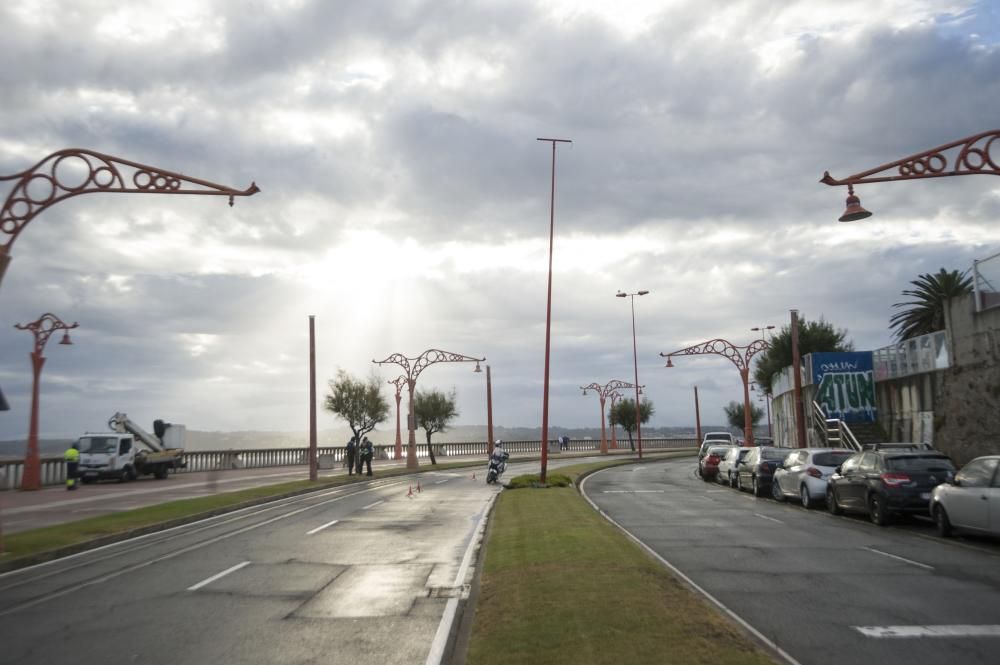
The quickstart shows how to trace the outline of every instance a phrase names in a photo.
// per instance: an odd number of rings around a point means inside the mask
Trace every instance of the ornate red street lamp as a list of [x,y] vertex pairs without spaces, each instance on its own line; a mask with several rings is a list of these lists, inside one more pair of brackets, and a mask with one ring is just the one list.
[[616,390],[620,388],[633,388],[634,384],[615,379],[603,385],[595,383],[580,387],[585,397],[588,390],[593,390],[598,394],[600,403],[601,415],[601,431],[602,429],[600,449],[601,454],[607,454],[608,450],[606,432],[606,413],[605,409],[606,399],[616,393]]
[[433,364],[444,362],[476,362],[476,371],[481,371],[479,363],[485,361],[485,357],[478,358],[436,349],[429,349],[415,357],[411,358],[398,353],[392,354],[382,361],[371,360],[377,365],[390,364],[397,364],[403,369],[409,397],[408,430],[407,468],[418,468],[415,433],[416,427],[416,419],[414,411],[414,392],[417,378],[422,371]]
[[395,392],[394,394],[396,406],[396,431],[394,459],[398,460],[402,458],[402,444],[400,422],[400,408],[402,387],[407,384],[407,376],[401,375],[395,379],[387,382],[395,386]]
[[551,309],[552,293],[552,275],[554,232],[554,208],[556,147],[558,143],[572,143],[572,140],[549,138],[537,138],[536,140],[551,143],[552,149],[551,172],[550,209],[550,226],[548,272],[544,366],[541,444],[541,459],[539,479],[541,483],[545,483],[547,475],[548,425],[549,382],[550,368]]
[[33,385],[29,432],[21,489],[26,490],[39,490],[41,485],[40,463],[38,445],[38,434],[40,379],[41,371],[45,361],[43,350],[50,336],[57,330],[65,331],[60,345],[72,345],[68,330],[78,327],[78,323],[68,325],[52,313],[45,313],[37,320],[27,324],[15,324],[15,329],[31,331],[34,336],[34,348],[30,355],[33,371]]
[[640,405],[639,398],[640,390],[638,381],[637,360],[637,353],[635,327],[634,297],[648,294],[649,290],[640,290],[633,293],[627,293],[619,291],[615,296],[622,298],[629,297],[631,302],[634,367],[634,377],[636,412],[636,424],[638,447],[638,457],[642,460],[642,441],[641,428]]
[[770,347],[765,340],[756,340],[746,346],[736,346],[724,339],[718,338],[669,353],[660,353],[660,356],[668,358],[666,367],[673,367],[672,357],[690,355],[707,355],[712,354],[724,356],[734,363],[739,370],[744,390],[744,437],[747,446],[753,444],[751,409],[749,393],[749,374],[750,360],[757,353]]
[[12,180],[17,181],[0,209],[0,282],[11,259],[10,250],[18,235],[31,220],[44,210],[59,202],[77,195],[102,192],[111,193],[177,194],[228,196],[231,207],[235,196],[251,196],[260,190],[253,182],[246,190],[239,190],[159,168],[88,150],[71,148],[54,152],[26,171],[7,176],[0,176],[0,182]]
[[[1000,155],[995,156],[990,153],[1000,139],[1000,130],[992,130],[951,142],[838,180],[826,172],[820,182],[832,186],[848,185],[847,208],[838,221],[847,222],[867,218],[872,214],[861,206],[859,197],[854,194],[854,185],[860,184],[981,174],[990,175],[1000,175]],[[957,150],[951,161],[947,152]],[[894,170],[896,175],[878,175]]]

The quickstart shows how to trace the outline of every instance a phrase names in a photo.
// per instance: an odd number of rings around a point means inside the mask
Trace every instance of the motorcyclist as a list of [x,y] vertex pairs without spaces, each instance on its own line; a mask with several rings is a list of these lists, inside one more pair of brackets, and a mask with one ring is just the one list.
[[503,448],[503,443],[501,440],[497,440],[494,445],[494,449],[490,457],[490,467],[496,469],[497,478],[505,471],[506,462],[509,457],[509,453]]

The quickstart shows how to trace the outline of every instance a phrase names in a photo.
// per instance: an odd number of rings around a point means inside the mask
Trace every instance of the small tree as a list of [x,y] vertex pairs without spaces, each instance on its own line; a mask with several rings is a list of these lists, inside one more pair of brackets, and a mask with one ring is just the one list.
[[437,390],[433,389],[427,392],[417,391],[414,396],[414,411],[417,425],[425,430],[429,453],[432,464],[436,464],[436,459],[431,441],[432,434],[445,431],[448,423],[459,415],[455,403],[456,396],[454,390],[447,395]]
[[[634,399],[622,398],[616,402],[613,408],[609,412],[609,419],[612,427],[619,425],[628,433],[631,451],[636,451],[632,436],[632,432],[636,429],[636,404]],[[649,400],[644,398],[640,404],[639,408],[641,423],[647,423],[655,411],[653,405]]]
[[[730,426],[742,432],[745,426],[744,414],[745,410],[744,404],[740,402],[731,401],[728,406],[723,407],[728,422]],[[764,415],[763,411],[758,407],[751,403],[750,407],[751,423],[752,427],[755,427]]]
[[915,288],[902,291],[902,295],[912,297],[910,301],[895,303],[893,308],[906,308],[890,317],[890,327],[899,341],[945,329],[945,308],[948,300],[969,293],[973,290],[973,282],[968,272],[950,271],[941,268],[937,274],[920,274],[917,279],[910,282]]
[[[853,350],[853,343],[846,341],[847,329],[835,329],[832,324],[822,319],[810,322],[803,318],[799,323],[799,346],[800,358],[812,352],[844,352]],[[770,347],[756,356],[757,360],[752,378],[769,394],[773,394],[771,382],[774,375],[792,364],[791,325],[785,325],[778,334],[772,336],[769,341]]]
[[388,418],[389,410],[389,403],[381,394],[382,382],[372,374],[366,381],[357,380],[343,370],[338,370],[336,381],[329,381],[330,392],[325,399],[325,408],[346,421],[354,434],[355,439],[360,443],[362,437]]

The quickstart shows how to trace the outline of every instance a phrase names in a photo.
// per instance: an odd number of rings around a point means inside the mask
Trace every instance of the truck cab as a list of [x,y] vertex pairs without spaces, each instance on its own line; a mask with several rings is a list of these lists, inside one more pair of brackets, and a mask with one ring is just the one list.
[[138,475],[135,462],[135,445],[133,436],[111,432],[109,433],[88,433],[79,438],[77,442],[80,453],[79,472],[84,483],[102,479],[117,479],[123,482],[135,479]]

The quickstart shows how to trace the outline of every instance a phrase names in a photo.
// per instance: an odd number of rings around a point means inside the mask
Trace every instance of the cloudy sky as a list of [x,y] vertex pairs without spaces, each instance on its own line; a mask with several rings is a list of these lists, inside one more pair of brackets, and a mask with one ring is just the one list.
[[[308,422],[308,315],[316,315],[319,395],[339,368],[364,377],[376,359],[437,348],[490,359],[496,423],[511,426],[541,425],[551,149],[535,137],[573,139],[557,153],[550,424],[575,427],[599,424],[597,397],[582,397],[578,385],[632,377],[631,312],[616,290],[650,290],[635,301],[639,375],[656,407],[653,425],[694,424],[692,386],[699,386],[704,420],[722,422],[722,405],[743,395],[737,370],[722,357],[686,358],[665,370],[659,354],[719,336],[746,345],[753,326],[788,324],[790,308],[847,329],[858,350],[890,344],[887,321],[908,282],[922,272],[959,268],[1000,251],[1000,181],[980,176],[864,186],[857,191],[874,218],[839,225],[846,191],[817,184],[825,169],[841,177],[1000,125],[1000,13],[997,3],[954,0],[660,1],[224,1],[7,0],[0,5],[0,91],[0,176],[24,171],[58,148],[87,148],[242,189],[255,180],[262,192],[230,207],[222,197],[89,194],[49,207],[19,234],[0,292],[0,384],[12,408],[0,416],[0,438],[25,437],[29,425],[31,334],[13,328],[49,312],[80,324],[71,347],[48,344],[42,386],[42,435],[53,436],[100,428],[119,409],[145,425],[158,417],[199,430],[305,430]],[[458,391],[460,424],[485,424],[485,379],[463,363],[427,368],[417,385]],[[397,377],[396,367],[374,368],[385,381]],[[335,427],[337,420],[321,411],[320,428]]]

